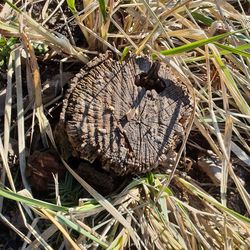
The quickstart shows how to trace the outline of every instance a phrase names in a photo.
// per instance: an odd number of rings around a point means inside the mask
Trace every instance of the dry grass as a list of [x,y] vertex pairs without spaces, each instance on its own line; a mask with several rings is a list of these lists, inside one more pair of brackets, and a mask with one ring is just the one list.
[[[14,6],[7,3],[2,5],[0,16],[0,33],[4,38],[17,37],[21,39],[12,46],[7,67],[6,97],[4,119],[4,130],[1,135],[0,143],[1,163],[3,167],[0,192],[0,209],[4,212],[4,204],[9,199],[16,201],[23,222],[28,231],[22,231],[6,219],[2,211],[0,218],[23,239],[23,248],[36,249],[41,246],[51,250],[53,246],[77,249],[129,249],[133,246],[142,249],[247,249],[250,245],[250,218],[227,207],[228,179],[232,179],[248,214],[250,213],[250,197],[242,182],[235,173],[235,162],[249,171],[250,163],[250,110],[249,31],[249,1],[155,1],[104,1],[84,0],[75,7],[73,1],[67,0],[73,14],[64,14],[66,1],[41,0],[26,5],[18,1],[13,1]],[[56,53],[63,60],[86,63],[93,54],[110,49],[119,56],[127,50],[137,54],[142,53],[157,56],[175,69],[177,74],[190,88],[196,98],[196,105],[192,128],[192,133],[203,136],[221,163],[220,194],[220,202],[202,188],[202,184],[175,171],[168,175],[158,175],[150,174],[132,181],[128,187],[119,194],[105,198],[98,193],[82,179],[64,162],[65,166],[74,177],[93,198],[83,198],[76,207],[65,207],[60,205],[59,184],[55,185],[57,205],[33,198],[30,192],[30,187],[25,175],[26,162],[25,151],[28,146],[25,137],[27,133],[25,122],[34,120],[29,130],[33,134],[33,124],[38,122],[44,145],[49,141],[55,146],[52,131],[43,107],[52,107],[58,99],[48,103],[42,103],[39,69],[33,49],[35,42],[49,46],[49,50],[45,56],[54,57]],[[11,130],[17,126],[18,130],[18,144],[19,164],[24,190],[19,191],[9,166],[8,151]],[[21,64],[26,63],[28,70],[26,75],[29,92],[29,98],[33,113],[23,108]],[[71,31],[73,21],[78,25],[88,46],[84,48],[77,46]],[[65,27],[68,38],[47,28],[52,18],[59,15],[64,22],[55,28]],[[16,86],[17,104],[17,118],[12,115],[12,85]],[[207,150],[190,139],[187,143],[202,151]],[[34,19],[30,14],[35,6],[40,6],[39,13]],[[24,50],[29,56],[24,57]],[[15,72],[15,83],[12,79]]]

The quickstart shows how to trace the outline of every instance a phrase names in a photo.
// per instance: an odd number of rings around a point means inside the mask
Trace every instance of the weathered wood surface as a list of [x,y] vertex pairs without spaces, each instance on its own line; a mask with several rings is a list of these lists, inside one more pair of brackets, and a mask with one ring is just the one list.
[[64,101],[61,121],[73,150],[73,155],[92,162],[97,158],[102,162],[102,166],[105,170],[113,172],[118,175],[143,173],[152,170],[160,164],[167,164],[169,153],[175,149],[181,139],[192,112],[192,101],[185,86],[176,78],[174,73],[163,63],[152,62],[146,57],[132,57],[127,61],[121,63],[106,54],[98,57],[91,61],[86,69],[82,69],[72,80]]

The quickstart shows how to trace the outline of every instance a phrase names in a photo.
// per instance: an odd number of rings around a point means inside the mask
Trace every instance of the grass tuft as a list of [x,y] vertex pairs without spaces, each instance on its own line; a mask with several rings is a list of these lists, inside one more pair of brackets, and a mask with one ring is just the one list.
[[[29,248],[61,249],[69,246],[76,249],[169,249],[248,249],[250,244],[250,203],[249,188],[250,146],[250,72],[249,49],[249,1],[200,1],[196,0],[176,1],[100,1],[86,0],[82,1],[68,0],[64,2],[42,0],[29,2],[4,0],[0,5],[0,98],[5,91],[5,101],[0,100],[1,121],[0,156],[1,183],[0,192],[0,220],[22,238],[22,249]],[[29,158],[37,138],[46,148],[49,144],[57,151],[52,131],[54,115],[60,105],[61,99],[60,92],[63,87],[63,73],[87,63],[95,55],[110,49],[122,62],[130,53],[145,54],[166,62],[186,84],[195,97],[196,106],[194,112],[193,122],[187,130],[191,129],[189,138],[185,137],[173,172],[162,174],[151,173],[132,179],[121,192],[104,197],[85,181],[61,159],[70,176],[63,182],[54,177],[55,184],[49,185],[50,195],[31,193],[30,183],[27,177],[26,159]],[[59,69],[59,83],[54,84],[53,97],[46,99],[47,74],[46,67],[55,70],[55,64]],[[202,172],[198,160],[208,156],[206,172],[216,167],[221,171],[216,183]],[[24,228],[20,228],[7,216],[9,206],[19,215]],[[80,184],[74,187],[72,177]],[[10,149],[12,144],[17,146],[17,151]]]

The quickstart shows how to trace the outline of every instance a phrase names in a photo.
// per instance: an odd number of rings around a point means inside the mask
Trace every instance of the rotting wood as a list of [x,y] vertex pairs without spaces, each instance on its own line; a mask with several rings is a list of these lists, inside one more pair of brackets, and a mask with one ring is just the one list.
[[64,100],[60,120],[72,149],[72,155],[92,162],[96,159],[101,161],[103,169],[113,172],[118,175],[133,174],[140,174],[151,170],[157,167],[168,163],[169,157],[175,149],[181,140],[193,110],[192,99],[185,86],[165,63],[157,61],[153,62],[147,57],[132,56],[126,61],[120,62],[112,58],[112,54],[109,52],[94,59],[72,79]]

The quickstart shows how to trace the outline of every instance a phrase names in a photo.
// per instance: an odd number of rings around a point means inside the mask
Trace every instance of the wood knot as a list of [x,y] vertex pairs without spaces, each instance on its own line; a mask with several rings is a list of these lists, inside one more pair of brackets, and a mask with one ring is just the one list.
[[136,86],[140,86],[145,88],[146,90],[150,90],[154,89],[158,93],[162,92],[166,87],[166,86],[163,80],[158,76],[158,72],[161,66],[159,61],[156,61],[152,63],[151,67],[147,73],[143,72],[139,75],[136,76],[135,81]]

